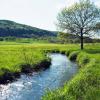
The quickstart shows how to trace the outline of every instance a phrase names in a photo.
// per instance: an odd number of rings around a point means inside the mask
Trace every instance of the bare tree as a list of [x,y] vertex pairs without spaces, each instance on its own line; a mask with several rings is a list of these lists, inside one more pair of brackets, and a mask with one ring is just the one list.
[[94,28],[96,24],[96,23],[100,21],[100,8],[97,7],[92,3],[88,0],[82,0],[78,3],[75,3],[75,4],[67,8],[66,6],[58,15],[57,18],[58,22],[57,23],[58,28],[62,29],[62,31],[68,30],[67,31],[69,32],[77,35],[80,39],[81,45],[81,49],[83,49],[83,38],[85,34],[85,36],[88,35],[90,36],[91,30],[92,32]]

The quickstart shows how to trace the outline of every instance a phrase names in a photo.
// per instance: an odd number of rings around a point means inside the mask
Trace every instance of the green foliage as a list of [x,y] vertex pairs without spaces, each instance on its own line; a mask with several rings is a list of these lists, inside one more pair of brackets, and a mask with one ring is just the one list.
[[69,54],[69,59],[73,61],[75,61],[79,52],[80,51],[75,51]]
[[0,37],[0,41],[4,41],[3,37]]
[[[59,32],[57,36],[57,40],[59,40],[55,42],[65,44],[70,43],[80,43],[80,37],[77,37],[77,35],[67,33]],[[94,39],[84,36],[84,40],[83,38],[84,43],[97,43],[95,42],[99,43],[100,41],[100,39]]]
[[[100,53],[97,52],[97,55],[95,52],[99,49],[100,51],[100,46],[96,45],[93,46],[89,45],[86,47],[89,48],[83,51],[80,51],[80,53],[77,51],[71,51],[71,54],[69,56],[73,54],[75,54],[76,57],[77,55],[77,60],[78,64],[83,68],[80,68],[79,72],[74,77],[62,87],[57,89],[58,90],[51,91],[49,92],[48,90],[47,94],[44,95],[42,99],[45,100],[99,100],[100,98]],[[88,53],[86,52],[87,50],[88,52]],[[90,51],[92,52],[89,52]]]
[[[64,44],[65,43],[77,43],[74,41],[75,39],[74,40],[72,39],[77,37],[76,36],[72,34],[67,33],[59,32],[57,37],[59,42]],[[80,42],[79,40],[78,43]]]

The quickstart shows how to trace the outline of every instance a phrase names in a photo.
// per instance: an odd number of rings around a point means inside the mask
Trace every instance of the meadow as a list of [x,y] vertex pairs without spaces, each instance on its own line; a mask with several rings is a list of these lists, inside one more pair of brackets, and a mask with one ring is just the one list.
[[21,73],[23,65],[24,65],[24,67],[30,66],[33,68],[37,67],[34,65],[36,65],[42,61],[47,60],[45,61],[50,61],[46,54],[48,52],[58,52],[66,54],[69,58],[70,60],[75,61],[78,63],[80,69],[78,73],[68,82],[64,84],[64,86],[53,91],[47,91],[45,95],[41,98],[44,100],[99,100],[100,98],[100,44],[86,44],[84,45],[85,49],[81,51],[80,49],[80,45],[78,44],[53,44],[45,43],[47,44],[39,43],[24,43],[6,42],[0,42],[0,77],[2,77],[5,73],[9,72],[16,73]]
[[[45,51],[52,50],[65,50],[67,48],[71,48],[71,45],[66,45],[68,46],[64,45],[52,44],[48,44],[32,43],[33,44],[28,43],[24,43],[8,42],[0,42],[0,76],[2,76],[7,72],[15,73],[18,72],[20,73],[22,69],[22,66],[25,65],[29,65],[34,68],[35,66],[33,65],[35,65],[46,59],[47,60],[51,60],[46,56]],[[76,49],[76,45],[72,45],[75,46]]]
[[80,68],[78,73],[69,81],[65,83],[63,87],[56,89],[58,90],[50,91],[50,90],[46,92],[46,93],[43,97],[42,99],[45,100],[100,100],[100,45],[98,44],[92,45],[94,44],[85,44],[85,49],[81,51],[77,48],[76,50],[72,48],[66,51],[66,55],[68,56],[70,60],[77,62],[78,66],[79,64],[79,68]]

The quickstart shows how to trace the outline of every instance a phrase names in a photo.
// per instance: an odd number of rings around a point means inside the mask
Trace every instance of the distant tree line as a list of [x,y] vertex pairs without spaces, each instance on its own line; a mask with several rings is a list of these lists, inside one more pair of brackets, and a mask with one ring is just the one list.
[[[57,38],[58,42],[63,44],[70,43],[80,43],[80,37],[77,37],[76,35],[62,32],[59,32]],[[84,43],[100,43],[100,39],[94,38],[96,39],[93,39],[89,37],[84,36],[83,39]]]
[[[0,41],[11,41],[20,42],[27,43],[34,42],[43,41],[41,42],[55,43],[65,44],[70,43],[80,43],[80,38],[79,38],[76,36],[72,34],[67,33],[59,32],[57,36],[58,37],[50,37],[52,36],[46,37],[48,36],[42,37],[35,37],[37,36],[30,38],[19,38],[11,36],[7,37],[0,37]],[[93,39],[88,37],[84,37],[83,41],[84,39],[84,43],[100,43],[100,39],[95,39],[97,38]]]

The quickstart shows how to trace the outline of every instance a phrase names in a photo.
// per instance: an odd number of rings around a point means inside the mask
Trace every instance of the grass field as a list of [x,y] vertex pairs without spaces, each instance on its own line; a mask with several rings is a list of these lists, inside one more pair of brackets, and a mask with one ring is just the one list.
[[9,70],[11,72],[21,72],[21,65],[25,64],[29,64],[33,67],[35,66],[32,66],[40,62],[45,59],[50,59],[45,55],[44,51],[61,51],[59,52],[65,51],[65,54],[70,58],[68,59],[75,60],[79,65],[80,69],[76,76],[74,76],[72,80],[71,80],[62,87],[54,91],[49,91],[44,95],[42,99],[45,100],[99,100],[100,98],[100,44],[85,44],[85,48],[82,52],[80,49],[80,48],[79,44],[45,44],[31,43],[33,44],[23,43],[5,42],[0,42],[0,76],[2,76],[5,72]]
[[73,50],[73,45],[72,48],[69,50],[67,50],[66,55],[68,55],[69,59],[77,62],[80,68],[80,69],[76,76],[73,77],[69,82],[65,83],[63,87],[59,88],[58,89],[53,91],[49,91],[44,95],[42,99],[45,100],[100,100],[100,45],[98,44],[94,45],[90,44],[86,44],[88,45],[85,45],[85,49],[82,51],[78,50],[78,48]]

